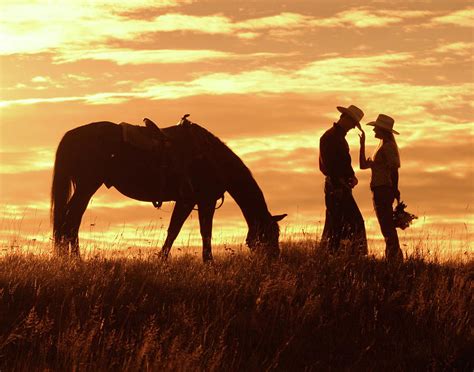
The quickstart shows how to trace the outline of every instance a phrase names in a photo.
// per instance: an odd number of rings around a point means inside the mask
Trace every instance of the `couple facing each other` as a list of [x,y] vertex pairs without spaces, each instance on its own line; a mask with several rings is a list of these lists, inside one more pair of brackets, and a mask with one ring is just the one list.
[[380,139],[380,143],[372,158],[366,158],[365,151],[365,134],[359,122],[365,114],[357,107],[353,105],[346,107],[337,106],[338,110],[341,114],[339,119],[331,128],[326,131],[320,139],[319,168],[326,177],[324,186],[326,210],[325,223],[320,244],[331,252],[335,253],[344,246],[350,253],[367,254],[367,242],[364,221],[360,211],[352,195],[352,190],[358,182],[352,167],[348,144],[345,138],[348,131],[356,127],[361,131],[360,138],[360,169],[371,169],[371,176],[370,187],[372,191],[374,208],[386,245],[385,255],[388,261],[401,262],[403,258],[393,217],[393,204],[394,200],[400,201],[400,193],[398,189],[398,170],[400,166],[400,157],[394,134],[400,134],[393,129],[394,119],[381,113],[375,121],[366,124],[372,126],[376,138]]

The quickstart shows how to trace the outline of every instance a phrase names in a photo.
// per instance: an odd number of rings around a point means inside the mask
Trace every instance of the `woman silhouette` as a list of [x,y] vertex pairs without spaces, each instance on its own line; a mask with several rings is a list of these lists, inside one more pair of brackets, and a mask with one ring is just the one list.
[[400,158],[397,144],[394,135],[399,133],[393,129],[394,119],[381,113],[376,120],[367,124],[374,127],[375,138],[381,139],[379,145],[372,158],[366,158],[365,153],[365,134],[361,127],[359,127],[361,132],[360,136],[360,169],[371,169],[371,178],[370,187],[373,193],[373,203],[376,214],[386,245],[385,255],[387,260],[391,262],[403,262],[403,257],[395,225],[393,219],[393,203],[395,199],[400,203],[400,193],[398,189],[398,180],[399,176],[398,171],[400,167]]

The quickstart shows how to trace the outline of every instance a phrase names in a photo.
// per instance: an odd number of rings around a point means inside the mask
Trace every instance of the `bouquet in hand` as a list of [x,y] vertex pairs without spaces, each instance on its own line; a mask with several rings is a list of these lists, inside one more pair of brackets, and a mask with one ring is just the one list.
[[410,226],[410,225],[413,221],[413,220],[418,218],[417,216],[406,211],[404,210],[407,206],[403,201],[399,202],[398,203],[393,212],[393,222],[394,220],[395,227],[399,228],[403,230]]

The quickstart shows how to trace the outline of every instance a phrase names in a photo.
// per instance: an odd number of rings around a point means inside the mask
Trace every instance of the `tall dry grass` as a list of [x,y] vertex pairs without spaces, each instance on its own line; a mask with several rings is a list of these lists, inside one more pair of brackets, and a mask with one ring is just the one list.
[[281,258],[271,262],[244,255],[218,258],[211,266],[189,257],[176,258],[167,263],[151,257],[146,259],[127,259],[93,258],[79,262],[64,261],[46,256],[10,255],[0,258],[0,370],[171,370],[175,371],[206,370],[240,371],[245,370],[421,370],[472,369],[474,365],[472,354],[472,326],[473,264],[438,264],[412,258],[400,266],[392,266],[380,260],[329,256],[309,250],[302,242],[285,245]]

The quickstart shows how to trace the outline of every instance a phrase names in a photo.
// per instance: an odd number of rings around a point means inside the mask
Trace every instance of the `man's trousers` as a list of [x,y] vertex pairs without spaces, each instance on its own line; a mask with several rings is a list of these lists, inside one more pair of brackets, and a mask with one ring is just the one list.
[[324,228],[320,244],[332,253],[341,252],[346,252],[351,254],[366,255],[368,251],[366,233],[364,221],[360,211],[353,197],[351,189],[342,186],[338,187],[334,187],[330,181],[326,180],[324,192],[325,191],[326,216]]

